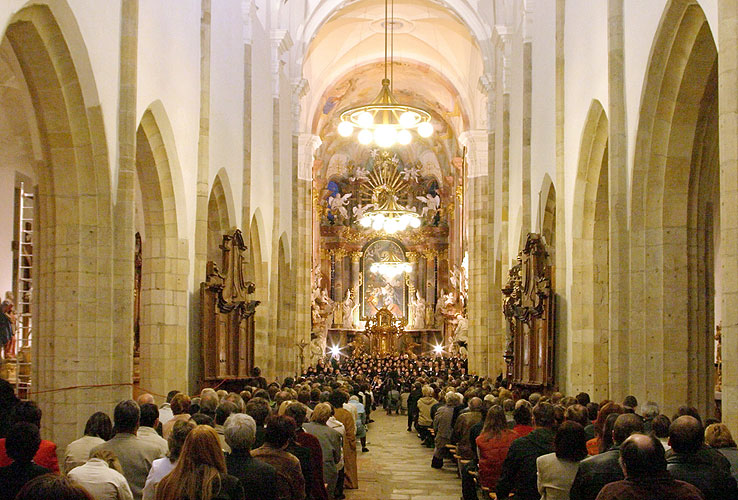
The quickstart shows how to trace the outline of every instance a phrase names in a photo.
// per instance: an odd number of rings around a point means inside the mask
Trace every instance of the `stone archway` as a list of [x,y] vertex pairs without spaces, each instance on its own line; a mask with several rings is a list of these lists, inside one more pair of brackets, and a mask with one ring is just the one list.
[[[78,385],[84,369],[84,381],[116,386],[92,388],[84,392],[74,390],[66,391],[63,397],[47,392],[32,396],[44,409],[44,435],[62,446],[78,436],[89,414],[89,403],[108,404],[130,395],[130,388],[123,384],[131,381],[131,332],[114,330],[114,295],[125,293],[113,279],[114,249],[110,175],[102,114],[86,52],[71,11],[61,16],[69,25],[62,30],[51,8],[45,5],[32,5],[18,11],[9,22],[4,35],[20,67],[33,107],[42,153],[36,202],[34,252],[34,290],[36,297],[32,359],[33,393]],[[69,10],[65,4],[60,3],[54,9]],[[75,38],[68,44],[64,32]]]
[[685,402],[698,408],[702,414],[708,414],[713,405],[714,368],[711,357],[713,342],[712,331],[714,291],[706,287],[714,275],[714,259],[705,260],[706,244],[712,229],[704,214],[699,213],[718,198],[714,184],[717,177],[717,133],[710,130],[716,126],[717,101],[717,52],[712,33],[700,6],[695,1],[673,0],[667,6],[652,49],[642,100],[636,144],[632,200],[631,263],[631,297],[630,340],[627,357],[620,356],[617,370],[626,374],[630,391],[642,398],[661,402],[668,413]]
[[222,236],[234,226],[232,213],[233,211],[233,204],[230,198],[231,193],[225,170],[221,170],[216,176],[212,188],[208,203],[208,217],[207,222],[208,226],[207,239],[207,260],[219,263],[221,256],[220,245],[222,241]]
[[609,397],[609,217],[608,194],[608,145],[609,125],[605,111],[599,101],[594,100],[590,106],[582,136],[578,168],[574,192],[573,223],[573,257],[572,306],[572,334],[570,354],[569,392],[573,394],[581,391],[589,392],[595,402]]
[[271,335],[269,331],[268,282],[266,278],[269,274],[269,263],[263,260],[263,249],[262,245],[263,223],[260,210],[258,209],[254,212],[249,229],[249,236],[250,274],[249,278],[256,284],[255,299],[262,302],[255,315],[254,347],[255,357],[255,366],[261,367],[262,373],[273,374],[276,365],[274,357],[271,353]]
[[278,287],[276,304],[277,312],[276,325],[277,333],[274,348],[277,355],[277,362],[276,371],[279,376],[285,376],[294,372],[296,350],[294,342],[290,335],[290,326],[293,322],[295,289],[291,284],[291,268],[289,257],[287,234],[280,236],[279,245],[277,287]]
[[157,102],[144,112],[136,136],[136,173],[141,192],[144,227],[142,248],[140,330],[140,387],[163,395],[173,388],[187,388],[187,354],[188,347],[187,328],[187,281],[189,273],[188,241],[179,238],[180,227],[177,214],[185,209],[179,205],[175,190],[180,174],[176,161],[176,150],[171,136],[167,141],[161,129],[169,125],[161,105]]

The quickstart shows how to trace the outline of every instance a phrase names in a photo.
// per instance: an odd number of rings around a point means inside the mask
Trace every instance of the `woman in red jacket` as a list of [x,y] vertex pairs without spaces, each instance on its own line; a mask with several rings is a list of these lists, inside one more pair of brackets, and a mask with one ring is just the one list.
[[[11,419],[13,423],[24,422],[36,425],[40,429],[42,412],[35,402],[29,401],[21,401],[14,408],[11,415]],[[57,474],[60,472],[56,451],[56,444],[47,440],[41,440],[40,446],[33,459],[36,464],[46,468]],[[14,461],[7,454],[5,448],[5,438],[0,439],[0,467],[9,465]]]
[[496,405],[488,410],[481,434],[476,438],[479,460],[479,478],[482,486],[487,487],[494,491],[501,472],[502,466],[512,442],[520,436],[508,428],[504,411],[501,407]]

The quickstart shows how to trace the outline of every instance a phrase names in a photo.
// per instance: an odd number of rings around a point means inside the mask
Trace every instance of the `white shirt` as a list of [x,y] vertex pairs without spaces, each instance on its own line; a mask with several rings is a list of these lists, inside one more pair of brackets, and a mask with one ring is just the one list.
[[172,463],[168,457],[166,457],[157,459],[153,462],[144,486],[142,500],[153,500],[155,496],[156,487],[160,481],[174,469],[176,462]]
[[170,403],[164,403],[159,410],[159,421],[162,426],[173,417],[173,413],[170,406]]
[[104,440],[95,436],[83,436],[83,437],[72,442],[68,445],[65,451],[63,470],[65,473],[69,473],[73,469],[84,464],[88,461],[91,449],[100,444],[104,443]]
[[69,478],[83,487],[97,500],[133,500],[133,496],[129,486],[124,476],[115,470],[110,468],[104,460],[96,458],[92,458],[83,465],[75,468],[67,474]]
[[168,452],[168,442],[159,435],[154,428],[145,426],[138,427],[137,435],[139,438],[154,444],[159,448],[160,452],[160,456],[165,456]]

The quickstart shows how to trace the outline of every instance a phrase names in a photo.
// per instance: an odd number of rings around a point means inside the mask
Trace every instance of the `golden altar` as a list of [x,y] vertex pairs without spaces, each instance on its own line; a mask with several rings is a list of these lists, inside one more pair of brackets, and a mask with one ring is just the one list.
[[398,318],[387,308],[383,307],[372,317],[364,318],[366,322],[365,331],[370,340],[370,350],[373,355],[383,355],[399,353],[399,339],[405,333],[404,329],[408,321],[404,318]]

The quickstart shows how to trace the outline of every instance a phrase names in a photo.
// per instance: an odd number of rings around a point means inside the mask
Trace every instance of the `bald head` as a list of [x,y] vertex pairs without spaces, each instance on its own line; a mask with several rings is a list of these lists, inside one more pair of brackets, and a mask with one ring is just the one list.
[[145,393],[143,394],[142,394],[137,398],[137,402],[139,406],[141,406],[145,404],[155,404],[155,402],[154,398],[151,394]]
[[701,448],[704,438],[704,434],[701,422],[692,416],[684,415],[674,420],[669,427],[669,443],[675,453],[684,454],[691,454],[696,452]]
[[613,428],[613,440],[616,445],[620,445],[622,443],[633,433],[642,433],[644,430],[643,422],[641,417],[632,413],[618,415]]
[[482,406],[482,400],[478,397],[474,397],[470,399],[469,404],[469,410],[472,411],[480,411]]
[[666,471],[667,465],[663,446],[655,436],[638,433],[634,433],[624,440],[620,448],[621,454],[620,462],[624,473],[628,478],[644,478],[656,476],[658,473]]

